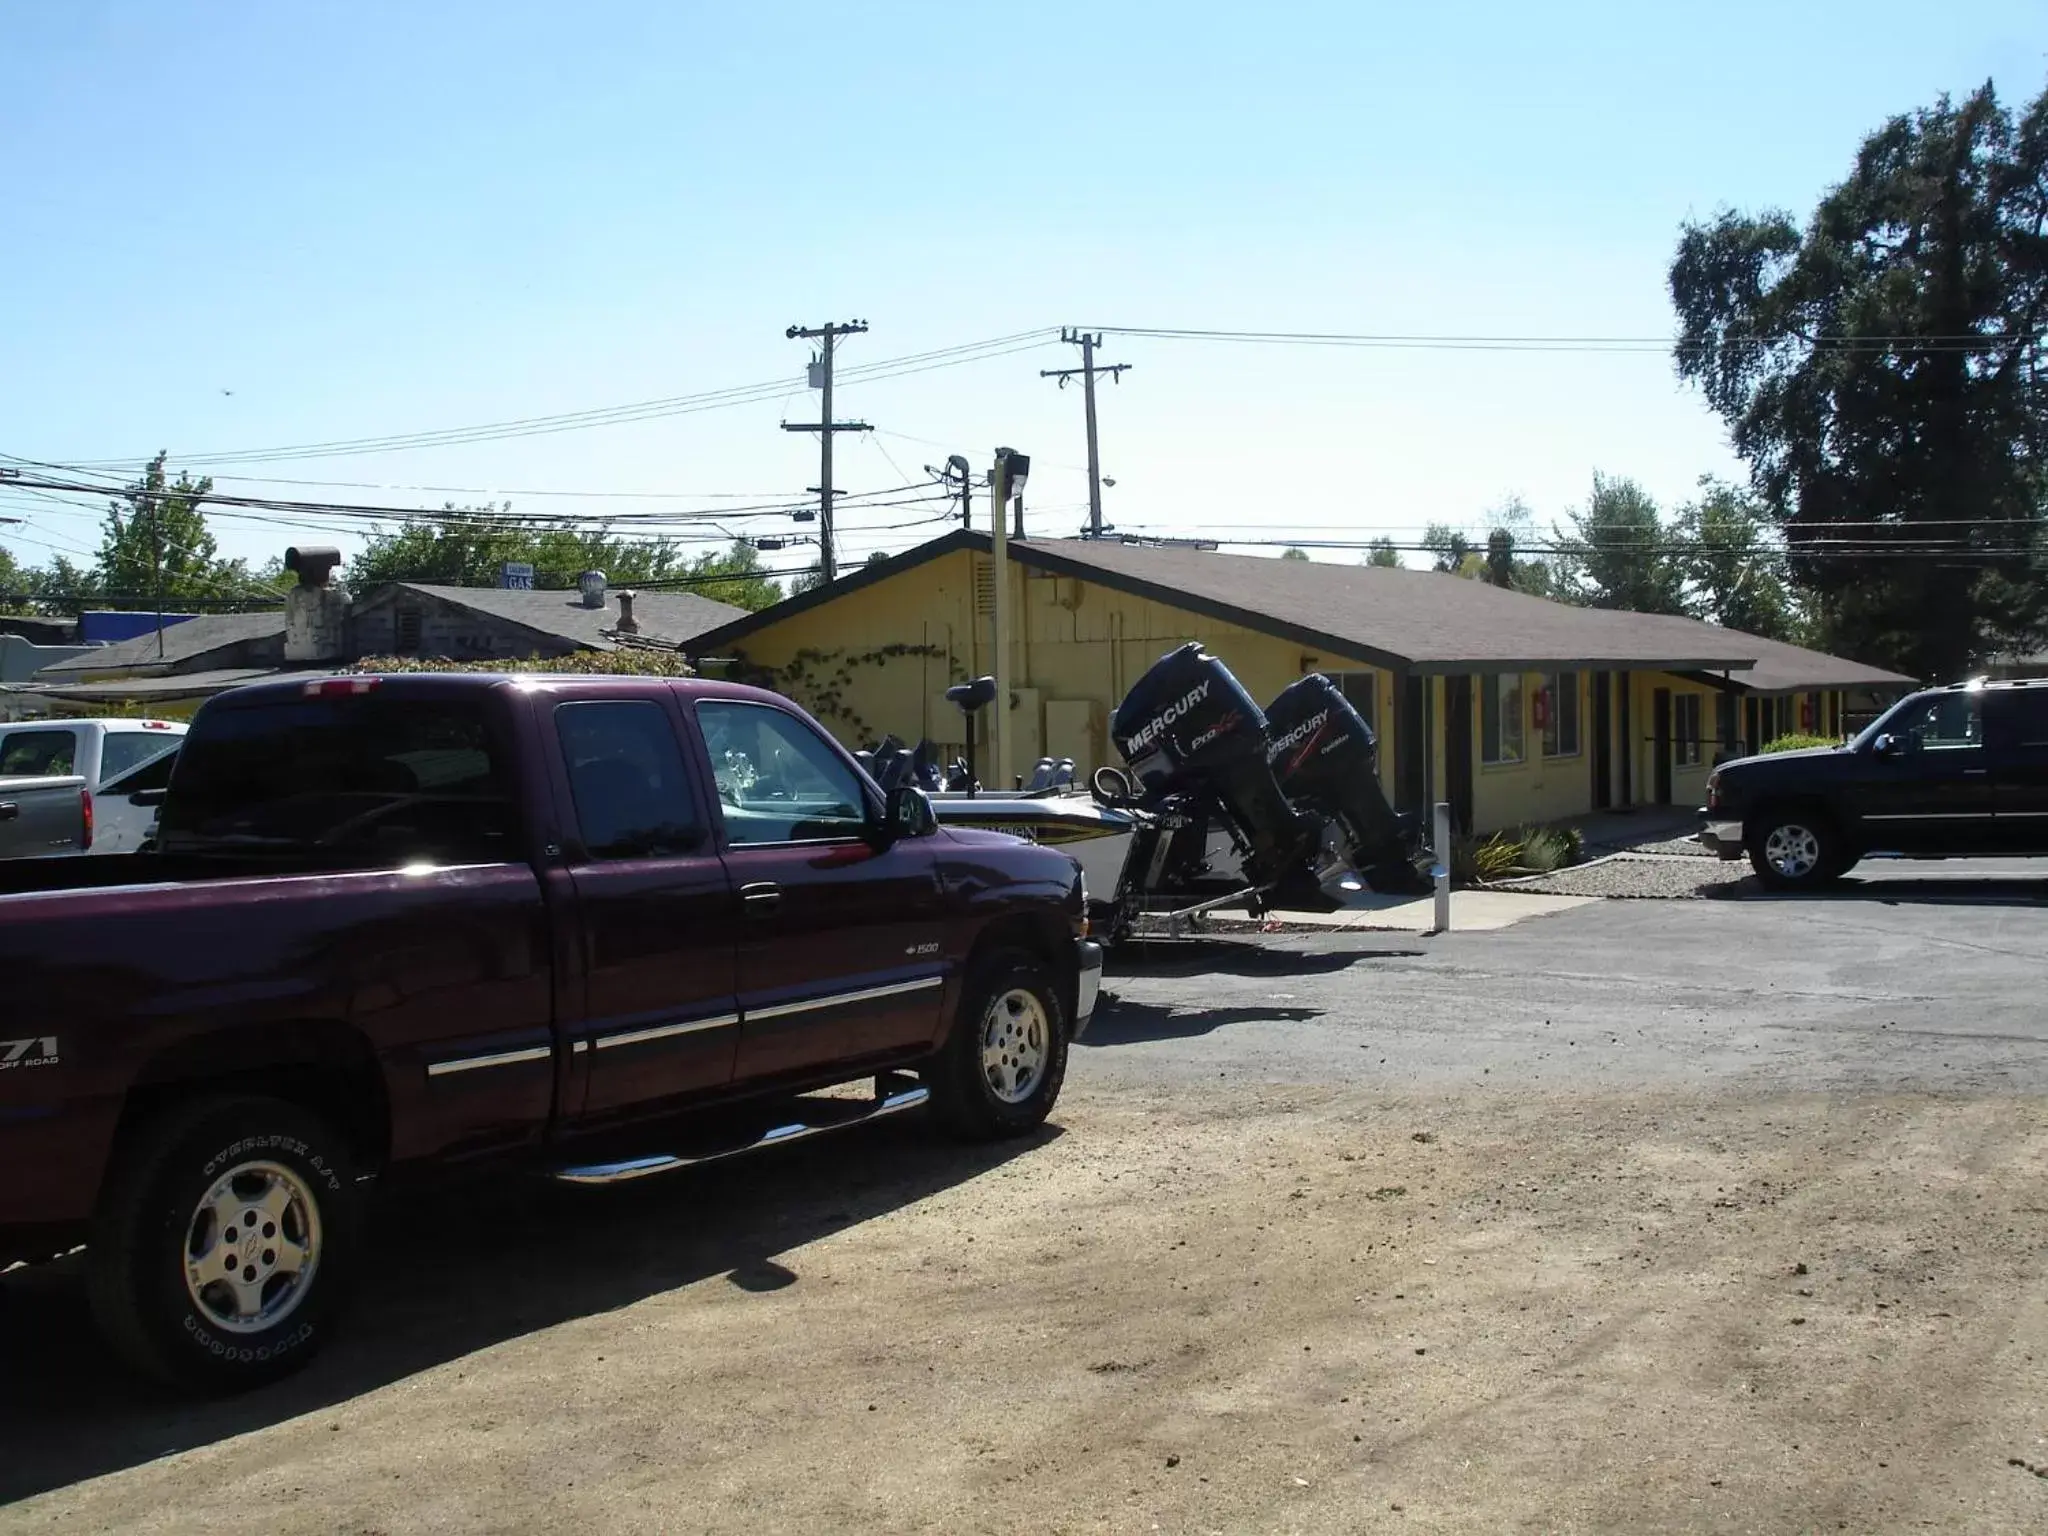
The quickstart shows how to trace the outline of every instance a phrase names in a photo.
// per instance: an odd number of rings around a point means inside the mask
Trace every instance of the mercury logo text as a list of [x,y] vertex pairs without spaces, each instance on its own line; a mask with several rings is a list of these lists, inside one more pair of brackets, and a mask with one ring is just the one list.
[[1311,717],[1283,736],[1274,741],[1269,751],[1269,762],[1276,760],[1303,741],[1321,730],[1329,718],[1329,710],[1324,710]]
[[1205,680],[1141,728],[1130,740],[1128,751],[1134,755],[1149,746],[1172,724],[1185,716],[1205,700],[1212,684]]

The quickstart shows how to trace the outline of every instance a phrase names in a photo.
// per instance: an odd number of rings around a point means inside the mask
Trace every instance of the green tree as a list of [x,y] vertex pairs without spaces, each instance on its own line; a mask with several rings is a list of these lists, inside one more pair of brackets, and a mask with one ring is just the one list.
[[27,570],[26,576],[31,608],[50,617],[74,617],[85,609],[103,605],[103,588],[96,568],[77,566],[60,554],[46,566]]
[[1700,495],[1678,515],[1675,532],[1685,551],[1678,557],[1687,610],[1696,617],[1767,638],[1792,639],[1797,626],[1796,609],[1782,574],[1782,551],[1774,542],[1770,523],[1753,496],[1708,475],[1700,480]]
[[1426,527],[1420,543],[1432,557],[1434,571],[1469,576],[1478,556],[1466,534],[1445,524],[1432,523]]
[[1987,84],[1964,100],[1893,118],[1864,141],[1848,178],[1826,194],[1803,229],[1786,212],[1728,213],[1684,227],[1668,281],[1682,328],[1676,366],[1726,421],[1769,516],[1782,527],[1793,580],[1809,594],[1823,633],[1850,652],[1928,679],[1956,678],[1991,652],[2039,643],[2048,615],[2048,585],[2041,559],[2048,421],[2040,375],[2048,302],[2048,90],[2016,122]]
[[1368,553],[1364,563],[1369,567],[1402,569],[1403,563],[1400,553],[1391,538],[1380,536],[1371,540],[1368,546]]
[[562,521],[521,522],[512,518],[510,505],[451,506],[433,517],[410,518],[393,529],[379,529],[345,569],[350,585],[359,591],[393,580],[464,586],[495,586],[505,563],[531,564],[538,588],[573,589],[584,570],[602,571],[612,586],[671,585],[742,607],[757,609],[778,601],[781,589],[760,566],[756,550],[744,541],[691,559],[675,539],[632,539]]
[[195,481],[182,472],[174,483],[166,478],[166,453],[158,453],[139,478],[108,504],[95,571],[101,600],[129,609],[149,607],[159,598],[169,607],[192,599],[215,599],[258,595],[243,562],[220,560],[216,541],[209,530],[201,507],[213,484],[210,477]]
[[691,561],[685,574],[689,579],[687,589],[713,600],[756,611],[782,601],[782,590],[776,581],[760,564],[758,552],[753,545],[743,540],[735,540],[729,549],[700,555]]
[[27,570],[19,564],[10,551],[0,547],[0,612],[21,612],[29,606],[30,598]]
[[1559,529],[1556,540],[1560,553],[1555,568],[1555,596],[1587,606],[1648,613],[1679,614],[1685,612],[1682,575],[1654,499],[1633,480],[1595,473],[1592,494],[1585,508],[1570,513],[1570,529]]
[[1280,558],[1293,561],[1309,561],[1310,557],[1306,550],[1294,546],[1290,546],[1284,549]]
[[1491,514],[1492,526],[1488,536],[1483,575],[1490,583],[1530,594],[1548,597],[1556,595],[1557,575],[1551,560],[1521,553],[1524,548],[1541,541],[1533,512],[1519,496],[1512,496]]

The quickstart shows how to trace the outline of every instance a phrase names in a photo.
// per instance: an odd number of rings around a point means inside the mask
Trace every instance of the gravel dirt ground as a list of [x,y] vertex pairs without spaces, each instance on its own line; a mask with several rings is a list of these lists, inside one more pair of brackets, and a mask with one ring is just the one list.
[[1899,882],[1833,902],[1602,903],[1491,935],[1235,941],[1156,949],[1125,961],[1050,1130],[1025,1144],[962,1153],[903,1123],[611,1192],[517,1184],[390,1208],[352,1337],[300,1378],[245,1399],[186,1405],[134,1385],[102,1360],[61,1267],[0,1283],[0,1529],[249,1532],[836,1530],[1033,1531],[1734,1530],[2048,1527],[2048,1026],[2039,1007],[2048,931],[2040,885]]

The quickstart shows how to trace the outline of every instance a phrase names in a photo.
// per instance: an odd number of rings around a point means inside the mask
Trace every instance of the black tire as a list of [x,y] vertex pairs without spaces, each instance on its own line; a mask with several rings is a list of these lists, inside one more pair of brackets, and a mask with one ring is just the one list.
[[[977,961],[969,972],[954,1023],[943,1048],[924,1077],[936,1119],[945,1132],[960,1140],[986,1141],[1028,1134],[1044,1121],[1057,1101],[1066,1071],[1070,1031],[1057,979],[1047,962],[1025,951],[1006,950]],[[1028,1078],[1016,1076],[1017,1063],[1035,1061],[1035,1072]],[[1002,1059],[992,1064],[985,1058],[985,1047],[995,1047]]]
[[[122,1146],[88,1240],[87,1285],[95,1318],[113,1350],[136,1370],[180,1386],[227,1392],[255,1386],[296,1370],[326,1341],[353,1279],[362,1237],[362,1200],[344,1139],[309,1111],[284,1101],[251,1097],[211,1097],[180,1104],[141,1126]],[[245,1327],[222,1327],[222,1317],[234,1311],[237,1279],[258,1305]],[[200,1284],[187,1280],[197,1245],[209,1272],[218,1253],[227,1276]],[[239,1243],[219,1241],[223,1210],[234,1228],[247,1234]],[[292,1254],[311,1254],[310,1265],[292,1270]],[[248,1260],[245,1269],[233,1268],[238,1253]]]
[[1833,883],[1857,861],[1831,820],[1822,812],[1795,806],[1770,809],[1753,818],[1746,829],[1745,843],[1754,872],[1762,885],[1771,890],[1792,892],[1821,889]]

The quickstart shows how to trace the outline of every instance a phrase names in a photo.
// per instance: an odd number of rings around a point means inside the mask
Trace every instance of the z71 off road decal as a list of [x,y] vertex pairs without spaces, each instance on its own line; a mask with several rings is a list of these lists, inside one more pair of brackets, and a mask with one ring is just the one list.
[[58,1037],[32,1037],[27,1039],[0,1040],[0,1072],[15,1069],[55,1066],[59,1064]]

